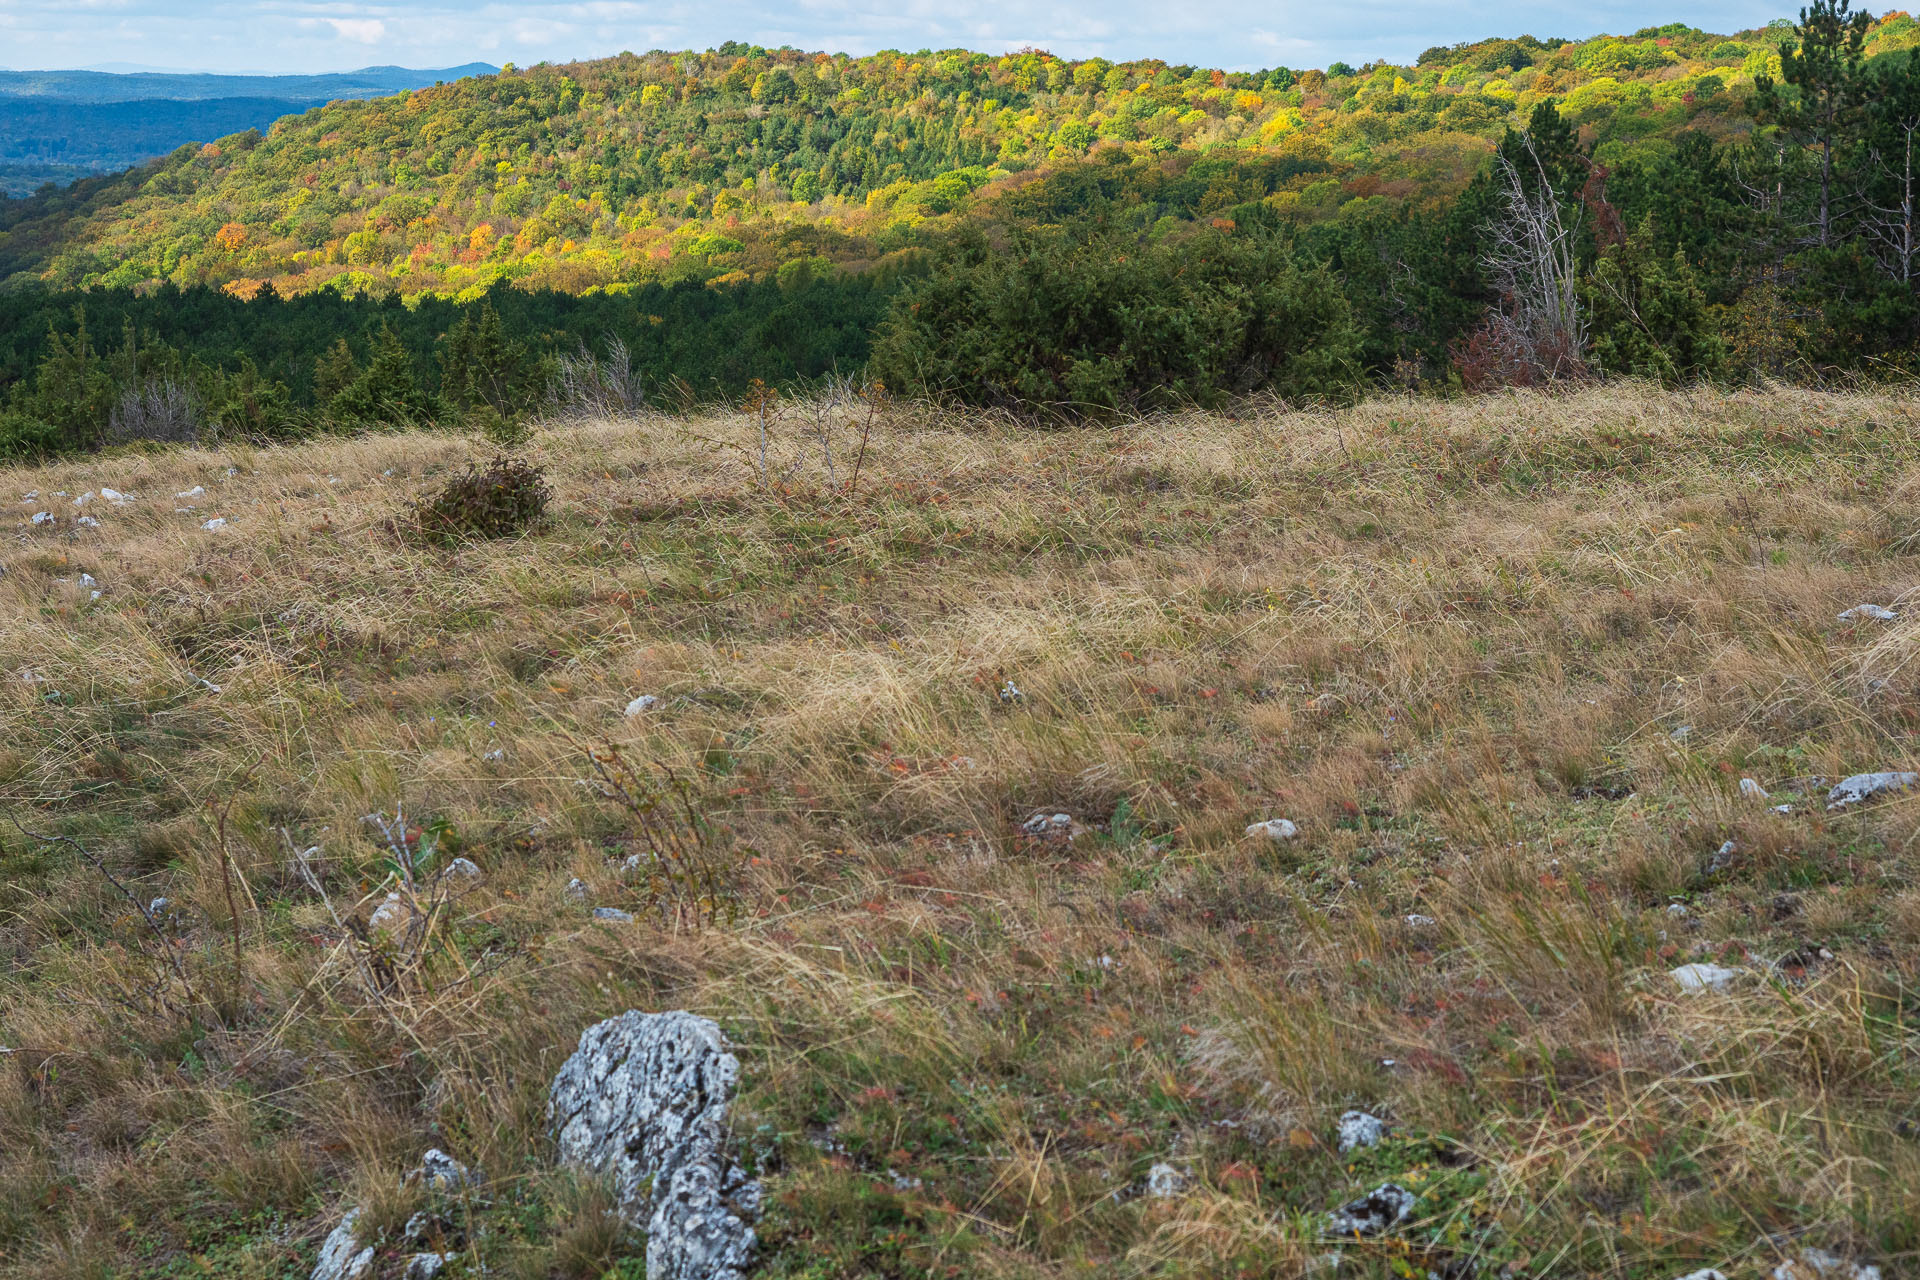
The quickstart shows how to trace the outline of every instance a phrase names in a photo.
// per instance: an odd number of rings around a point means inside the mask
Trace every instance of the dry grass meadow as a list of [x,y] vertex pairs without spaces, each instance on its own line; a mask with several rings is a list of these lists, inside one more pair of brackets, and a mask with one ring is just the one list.
[[[797,415],[776,427],[766,486],[743,416],[555,426],[524,448],[554,486],[546,528],[445,550],[403,534],[409,506],[480,448],[444,434],[111,457],[1,474],[0,707],[0,1273],[26,1277],[303,1277],[343,1205],[395,1222],[410,1208],[393,1183],[432,1144],[486,1169],[461,1275],[638,1277],[639,1244],[608,1225],[605,1189],[553,1171],[540,1116],[547,1082],[586,1024],[626,1008],[700,1010],[724,1024],[745,1065],[736,1133],[769,1190],[764,1277],[1295,1277],[1341,1246],[1340,1276],[1759,1277],[1806,1246],[1920,1275],[1920,793],[1828,814],[1821,779],[1920,763],[1920,447],[1909,393],[1675,393],[1609,387],[1558,398],[1378,399],[1341,412],[1258,411],[1049,432],[903,409],[875,428],[857,494],[844,492],[858,431],[831,423],[838,491]],[[1324,1239],[1324,1211],[1391,1178],[1420,1195],[1413,1221],[1365,1244]],[[1378,1148],[1337,1153],[1334,1120],[1356,1106],[1393,1122]],[[1699,959],[1740,971],[1725,991],[1683,992],[1667,971]],[[479,884],[404,871],[429,855],[477,863]],[[1071,841],[1023,834],[1034,812],[1072,814]],[[1135,1194],[1160,1162],[1188,1176],[1182,1195]],[[597,920],[565,888],[573,878],[635,922]],[[404,928],[368,931],[370,908],[399,892]],[[1272,816],[1300,826],[1284,845],[1242,834]],[[1868,600],[1902,610],[1898,622],[1836,620]],[[365,817],[404,810],[397,852]],[[604,792],[630,770],[637,814]],[[136,497],[70,505],[105,484]]]

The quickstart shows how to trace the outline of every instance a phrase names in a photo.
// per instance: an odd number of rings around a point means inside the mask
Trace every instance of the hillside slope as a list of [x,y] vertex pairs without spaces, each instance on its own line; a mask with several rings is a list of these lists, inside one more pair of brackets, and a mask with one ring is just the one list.
[[[1777,29],[1723,37],[1676,25],[1584,41],[1495,40],[1426,52],[1415,66],[1231,73],[1153,62],[1064,61],[1036,51],[997,57],[957,50],[853,58],[729,45],[706,53],[659,53],[521,70],[372,101],[340,103],[174,155],[153,167],[0,208],[0,276],[65,285],[214,282],[248,292],[270,279],[282,293],[317,287],[472,293],[503,277],[578,291],[670,275],[760,273],[802,256],[858,263],[909,244],[1020,175],[1112,148],[1169,161],[1201,153],[1274,162],[1248,182],[1228,178],[1200,213],[1254,201],[1296,221],[1330,217],[1350,201],[1406,201],[1456,192],[1482,163],[1494,138],[1539,101],[1556,100],[1603,163],[1660,151],[1683,128],[1723,141],[1748,131],[1751,78],[1777,66]],[[1920,40],[1912,19],[1899,13],[1875,25],[1868,50],[1883,54]]]
[[114,74],[82,71],[0,71],[0,194],[24,195],[48,181],[70,182],[87,175],[116,172],[145,163],[190,142],[204,142],[248,129],[266,130],[276,119],[336,100],[381,96],[498,70],[489,64],[475,63],[437,71],[375,66],[355,72],[306,76],[239,76],[157,73]]
[[[585,1025],[625,1009],[691,1008],[722,1020],[743,1061],[736,1145],[767,1189],[760,1278],[1304,1276],[1428,1275],[1669,1280],[1705,1266],[1748,1280],[1814,1248],[1911,1276],[1920,1265],[1918,790],[1831,812],[1826,788],[1848,773],[1920,767],[1920,444],[1910,395],[1664,394],[1615,387],[1470,402],[1383,398],[1342,413],[1252,412],[1040,433],[917,411],[877,421],[791,405],[773,419],[767,486],[751,415],[592,423],[535,437],[554,490],[550,525],[522,537],[441,549],[396,534],[469,452],[445,433],[117,457],[6,472],[9,538],[0,558],[0,827],[0,1270],[11,1276],[302,1277],[347,1203],[389,1236],[422,1202],[399,1178],[432,1145],[487,1171],[484,1193],[441,1208],[470,1274],[597,1280],[641,1275],[640,1243],[609,1226],[603,1189],[556,1173],[542,1118],[547,1083]],[[458,853],[485,878],[451,895],[422,887],[420,932],[366,928],[408,859],[431,872]],[[669,817],[635,818],[594,785],[611,753],[686,784]],[[1372,1240],[1332,1239],[1324,1211],[1390,1181],[1414,1194],[1408,1218]],[[1378,1146],[1339,1150],[1338,1117],[1357,1107],[1391,1123]],[[1723,990],[1689,990],[1672,971],[1693,963],[1729,969]],[[365,817],[405,809],[405,851],[384,845]],[[1864,601],[1895,606],[1896,621],[1838,616]],[[1246,833],[1270,817],[1298,824],[1291,841]],[[658,864],[662,821],[685,843]]]

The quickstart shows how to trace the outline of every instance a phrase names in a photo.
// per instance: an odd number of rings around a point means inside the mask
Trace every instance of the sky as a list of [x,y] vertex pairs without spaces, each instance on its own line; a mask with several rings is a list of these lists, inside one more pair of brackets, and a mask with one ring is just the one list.
[[706,49],[727,40],[861,54],[877,50],[963,47],[995,54],[1031,45],[1066,57],[1153,58],[1235,70],[1275,66],[1323,67],[1333,60],[1410,62],[1426,47],[1497,36],[1582,37],[1678,21],[1719,33],[1759,26],[1791,9],[1731,0],[1602,0],[1598,3],[1495,1],[1470,5],[1427,0],[1062,0],[1046,4],[988,0],[517,0],[461,4],[442,0],[388,3],[202,0],[0,0],[0,68],[21,69],[96,67],[267,73],[313,73],[381,64],[434,68],[473,62],[557,62],[653,49]]

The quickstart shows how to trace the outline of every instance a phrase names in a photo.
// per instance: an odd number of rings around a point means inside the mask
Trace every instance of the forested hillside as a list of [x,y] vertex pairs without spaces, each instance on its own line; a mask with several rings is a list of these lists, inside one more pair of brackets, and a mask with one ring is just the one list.
[[1677,382],[1908,376],[1920,367],[1920,27],[1904,12],[1873,16],[1819,0],[1797,19],[1724,38],[1677,24],[1575,43],[1527,36],[1426,50],[1414,65],[1227,73],[1185,66],[950,52],[844,57],[742,46],[514,70],[374,100],[338,103],[178,152],[153,166],[0,205],[1,453],[37,453],[159,434],[286,434],[394,422],[451,421],[477,408],[511,420],[552,407],[565,372],[589,356],[622,397],[727,398],[764,384],[860,374],[899,392],[1048,416],[1126,413],[1261,394],[1342,398],[1369,384],[1466,391],[1623,375]]
[[[1521,37],[1429,50],[1413,65],[1231,73],[1159,62],[1064,61],[1038,51],[1001,56],[955,51],[849,57],[742,46],[520,69],[373,101],[341,102],[175,154],[152,167],[0,209],[0,273],[69,286],[216,283],[245,292],[270,279],[283,294],[319,286],[476,293],[502,276],[573,290],[641,280],[762,274],[804,255],[857,263],[912,244],[975,201],[1038,171],[1116,149],[1129,156],[1250,160],[1202,189],[1187,217],[1259,201],[1290,219],[1329,219],[1351,204],[1426,200],[1460,191],[1507,127],[1542,101],[1556,102],[1601,164],[1658,160],[1688,129],[1724,145],[1751,132],[1754,76],[1778,71],[1778,29],[1721,37],[1678,24],[1577,43]],[[1867,38],[1870,56],[1911,46],[1920,32],[1899,13],[1876,23]]]

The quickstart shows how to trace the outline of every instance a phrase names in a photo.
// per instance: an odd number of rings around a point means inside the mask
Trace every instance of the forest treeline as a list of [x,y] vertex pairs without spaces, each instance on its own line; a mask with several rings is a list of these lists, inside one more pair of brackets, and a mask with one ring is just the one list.
[[1624,374],[1663,380],[1908,376],[1920,355],[1915,216],[1920,107],[1920,31],[1906,14],[1865,15],[1843,0],[1819,0],[1793,21],[1727,39],[1677,25],[1577,43],[1525,37],[1430,50],[1413,66],[1224,73],[1160,64],[948,53],[845,58],[742,46],[527,69],[369,102],[337,103],[127,174],[0,205],[0,448],[15,454],[190,432],[288,433],[415,421],[538,413],[590,369],[631,396],[715,398],[764,383],[863,373],[897,391],[1045,414],[1136,410],[1250,393],[1339,396],[1368,383],[1467,390]]

